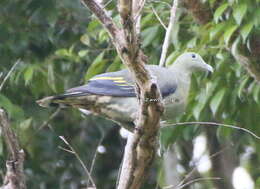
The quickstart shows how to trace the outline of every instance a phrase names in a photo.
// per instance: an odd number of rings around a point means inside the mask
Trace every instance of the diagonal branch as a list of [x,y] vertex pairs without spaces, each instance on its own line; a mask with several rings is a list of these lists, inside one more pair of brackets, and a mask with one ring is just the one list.
[[[125,151],[118,189],[136,189],[140,188],[148,174],[149,169],[151,166],[155,156],[156,146],[156,138],[159,127],[160,117],[163,111],[163,106],[161,102],[161,96],[157,86],[156,81],[151,75],[145,66],[147,59],[140,48],[138,27],[136,27],[136,19],[140,17],[141,11],[145,1],[131,0],[118,0],[118,8],[121,19],[122,29],[116,27],[112,20],[95,0],[82,0],[87,7],[95,14],[109,33],[120,57],[122,61],[129,69],[137,86],[137,92],[139,103],[139,112],[134,133],[129,136]],[[148,99],[157,99],[155,100],[146,100]]]
[[119,32],[119,28],[117,28],[117,27],[113,21],[111,17],[109,17],[107,12],[105,10],[99,3],[94,0],[81,0],[82,4],[86,7],[87,7],[92,11],[102,24],[104,27],[108,32],[110,36],[114,43],[114,39],[115,41]]

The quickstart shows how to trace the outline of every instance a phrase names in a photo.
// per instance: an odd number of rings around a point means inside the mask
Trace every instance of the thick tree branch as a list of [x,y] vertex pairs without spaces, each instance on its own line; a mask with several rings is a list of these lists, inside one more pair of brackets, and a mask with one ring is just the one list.
[[0,189],[25,189],[26,187],[25,182],[25,178],[23,170],[24,156],[24,151],[19,147],[19,143],[17,138],[15,134],[10,127],[10,124],[5,111],[4,110],[0,108],[0,128],[3,134],[5,142],[6,142],[8,152],[10,157],[6,164],[7,171],[5,176],[3,185]]
[[116,36],[118,35],[119,30],[116,26],[111,17],[109,17],[107,12],[106,12],[104,8],[103,10],[99,3],[94,0],[81,0],[82,3],[92,11],[102,24],[106,30],[107,30],[110,35],[110,36],[113,41],[116,40]]
[[[122,61],[129,69],[137,85],[137,92],[140,106],[139,111],[138,118],[136,121],[136,128],[133,134],[129,136],[125,151],[118,189],[135,189],[140,188],[146,177],[155,156],[156,146],[156,138],[159,127],[160,117],[163,111],[163,106],[161,102],[161,96],[156,83],[145,66],[147,59],[140,48],[138,33],[139,35],[138,29],[136,26],[136,20],[139,16],[143,3],[137,0],[133,2],[132,0],[119,0],[118,9],[121,17],[122,29],[118,29],[115,25],[112,20],[95,0],[82,0],[87,7],[95,14],[110,34],[119,55]],[[135,7],[140,7],[139,9]]]

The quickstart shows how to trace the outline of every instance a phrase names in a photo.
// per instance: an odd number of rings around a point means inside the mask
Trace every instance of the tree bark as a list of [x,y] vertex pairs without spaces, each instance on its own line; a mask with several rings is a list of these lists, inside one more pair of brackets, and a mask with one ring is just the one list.
[[20,148],[17,136],[15,134],[12,130],[10,126],[9,120],[8,120],[6,112],[4,110],[0,108],[0,127],[3,134],[4,140],[6,143],[9,156],[10,156],[8,161],[6,163],[6,167],[7,169],[3,184],[0,188],[1,189],[26,189],[25,181],[25,177],[23,169],[24,159],[24,151]]
[[94,0],[81,0],[96,16],[107,30],[118,53],[122,61],[129,69],[136,83],[136,90],[139,102],[139,109],[138,118],[135,123],[136,127],[133,133],[129,135],[124,155],[123,163],[118,186],[118,189],[135,189],[140,188],[148,174],[148,172],[154,160],[156,149],[156,139],[160,121],[160,117],[163,111],[163,106],[161,100],[161,95],[157,86],[156,81],[145,67],[147,59],[140,48],[138,28],[136,22],[137,24],[144,2],[145,1],[119,0],[118,3],[118,8],[121,19],[122,28],[118,28],[102,7]]

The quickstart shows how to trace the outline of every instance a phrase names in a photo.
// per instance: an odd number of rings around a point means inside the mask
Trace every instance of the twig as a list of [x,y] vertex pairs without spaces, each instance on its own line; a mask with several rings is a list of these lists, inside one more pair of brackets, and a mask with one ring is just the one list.
[[104,9],[114,0],[108,0],[110,1],[106,2],[102,8],[103,9]]
[[[101,144],[103,142],[104,136],[102,136],[98,143],[96,150],[94,154],[93,160],[92,160],[90,169],[89,173],[91,176],[94,169],[94,167],[96,160],[96,159],[98,152],[98,148]],[[87,186],[89,183],[90,179],[87,180]]]
[[5,83],[10,76],[12,72],[13,72],[16,67],[21,61],[19,58],[11,68],[3,80],[3,81],[0,86],[0,91],[1,91]]
[[64,148],[61,148],[64,150],[68,152],[73,153],[78,160],[85,171],[92,184],[92,185],[95,189],[97,188],[93,179],[90,173],[82,160],[79,155],[69,143],[63,136],[59,136],[59,138],[71,149],[69,150],[68,150]]
[[[200,158],[188,174],[186,175],[185,176],[176,187],[178,187],[184,185],[184,182],[194,173],[197,168],[197,166],[201,164],[202,163],[197,163],[200,162]],[[217,156],[222,153],[228,148],[230,147],[226,147],[221,150],[209,156],[209,159],[213,159],[216,155]]]
[[176,13],[178,5],[178,0],[173,0],[173,5],[171,9],[170,21],[169,22],[164,41],[162,48],[162,50],[159,66],[163,67],[165,64],[166,57],[169,45],[172,32],[175,22],[176,17]]
[[68,152],[72,154],[76,154],[74,152],[61,146],[58,146],[58,148],[64,151]]
[[51,120],[55,118],[58,114],[60,112],[61,108],[60,107],[56,109],[56,111],[51,114],[47,120],[42,123],[42,125],[40,125],[40,126],[37,130],[36,132],[40,131],[42,129],[48,125]]
[[257,139],[260,140],[260,136],[257,135],[251,131],[242,127],[237,126],[233,125],[219,123],[211,122],[180,122],[182,123],[167,124],[161,127],[162,128],[173,126],[188,125],[192,125],[197,124],[207,126],[217,126],[230,128],[234,129],[241,130],[251,135]]
[[151,7],[153,12],[160,23],[162,25],[167,32],[167,28],[166,25],[165,25],[156,11],[152,5]]
[[135,5],[134,10],[133,12],[135,13],[134,18],[134,23],[137,23],[137,20],[140,18],[141,14],[142,11],[145,5],[146,0],[145,2],[145,0],[138,1],[140,0],[134,0],[134,7]]
[[[217,177],[207,177],[203,178],[200,178],[194,179],[174,189],[181,189],[196,182],[204,181],[213,180],[220,180],[223,178]],[[171,185],[169,186],[163,187],[163,189],[169,189],[175,186]]]
[[62,108],[57,108],[56,111],[51,114],[48,119],[41,124],[36,131],[34,131],[33,135],[30,135],[30,136],[27,140],[24,146],[27,146],[30,142],[34,135],[44,128],[44,127],[48,126],[48,125],[50,122],[52,120],[57,116],[61,109]]
[[140,0],[142,1],[137,0],[133,0],[133,13],[136,15],[133,15],[134,19],[133,23],[135,24],[136,32],[137,36],[140,35],[141,29],[141,11],[142,11],[145,4],[145,0]]
[[12,131],[6,112],[2,109],[0,109],[0,127],[1,129],[6,143],[9,156],[9,160],[6,163],[7,171],[5,176],[3,185],[0,189],[26,189],[25,181],[25,177],[23,168],[24,160],[24,152],[20,147],[18,139],[14,132]]
[[169,9],[170,8],[172,7],[171,4],[160,0],[152,0],[151,3],[155,3],[162,4],[166,5]]

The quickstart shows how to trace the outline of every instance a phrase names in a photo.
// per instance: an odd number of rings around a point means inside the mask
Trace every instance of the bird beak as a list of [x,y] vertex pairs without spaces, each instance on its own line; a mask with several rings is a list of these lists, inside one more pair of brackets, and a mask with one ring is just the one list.
[[213,73],[214,70],[213,67],[207,64],[206,65],[206,70],[207,70],[212,73]]

